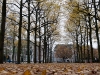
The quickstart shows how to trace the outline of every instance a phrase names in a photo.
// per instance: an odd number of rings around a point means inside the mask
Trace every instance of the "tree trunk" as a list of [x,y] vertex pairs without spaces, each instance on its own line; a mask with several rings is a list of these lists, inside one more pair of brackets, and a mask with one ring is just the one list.
[[3,0],[2,9],[2,18],[1,25],[0,38],[0,64],[3,64],[3,54],[4,48],[3,50],[4,46],[4,41],[5,29],[6,17],[6,0]]
[[52,63],[52,49],[53,45],[52,44],[52,40],[50,36],[50,63]]
[[82,30],[81,25],[80,27],[81,39],[80,49],[81,57],[81,62],[83,62],[83,54],[82,51],[83,53],[82,46],[82,41],[83,43],[82,38],[83,38],[82,35]]
[[88,25],[86,23],[87,29],[87,58],[88,64],[90,59],[90,54],[88,42]]
[[93,61],[93,53],[92,40],[92,29],[91,25],[90,14],[88,15],[89,21],[88,20],[89,24],[89,28],[90,30],[89,35],[90,43],[91,55],[92,63]]
[[15,52],[15,43],[14,45],[15,37],[15,26],[14,24],[14,28],[13,37],[13,50],[12,61],[14,64],[14,60]]
[[76,50],[77,58],[77,62],[79,62],[79,50],[78,39],[78,34],[76,29]]
[[[41,26],[40,21],[41,23],[40,19],[39,17],[39,62],[40,64],[41,62],[41,48],[42,50],[41,45]],[[39,16],[40,18],[40,10],[39,12]]]
[[47,61],[49,64],[50,60],[50,54],[49,43],[49,37],[48,39],[48,43],[47,46],[48,44],[47,49],[48,52],[47,53]]
[[19,32],[18,41],[18,45],[17,58],[17,64],[20,64],[20,59],[21,47],[21,33],[22,21],[22,4],[23,0],[21,0],[20,3],[20,15],[19,28]]
[[27,53],[28,51],[27,58],[27,63],[30,63],[30,0],[28,0],[28,24],[27,37]]
[[[44,61],[46,64],[47,60],[46,62],[47,58],[46,55],[47,57],[47,24],[44,25]],[[45,21],[43,22],[45,23]]]
[[85,57],[86,53],[86,49],[85,51],[86,47],[86,42],[85,38],[86,34],[86,27],[85,29],[84,40],[84,48],[83,57],[85,61],[86,59]]
[[[96,4],[95,0],[93,0],[95,12],[94,18],[95,16],[95,24],[96,32],[95,30],[97,39],[98,51],[99,61],[100,63],[100,47],[99,36],[98,32],[99,32],[97,21],[97,10],[96,6],[95,2]],[[99,2],[100,2],[100,1],[99,0]]]
[[36,17],[35,29],[35,35],[34,39],[35,39],[34,52],[34,63],[38,62],[37,61],[37,39],[36,41],[37,37],[37,29],[38,17],[38,12],[39,6],[39,2],[38,2],[36,10],[36,14],[35,19]]

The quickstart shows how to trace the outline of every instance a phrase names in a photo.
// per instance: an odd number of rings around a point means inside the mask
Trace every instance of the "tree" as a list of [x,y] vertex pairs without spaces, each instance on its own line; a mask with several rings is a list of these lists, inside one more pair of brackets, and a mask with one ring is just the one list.
[[73,53],[72,50],[72,46],[70,45],[65,45],[61,44],[60,46],[60,44],[56,46],[55,49],[55,53],[56,51],[55,56],[58,58],[62,58],[64,60],[72,57]]
[[28,51],[27,60],[28,58],[27,62],[30,63],[30,23],[31,25],[30,20],[30,14],[31,16],[30,11],[30,0],[28,0],[28,24],[27,37],[27,41],[28,39],[27,44],[27,53]]
[[1,29],[0,34],[0,64],[4,63],[3,62],[3,52],[4,48],[3,50],[4,44],[4,40],[5,30],[6,18],[6,0],[3,0],[2,9],[2,16],[1,27],[0,31]]
[[18,40],[19,38],[18,42],[18,46],[17,57],[17,64],[20,64],[20,59],[21,47],[21,33],[22,21],[22,4],[23,0],[21,0],[20,3],[20,15],[19,26],[19,30],[18,34],[19,32]]

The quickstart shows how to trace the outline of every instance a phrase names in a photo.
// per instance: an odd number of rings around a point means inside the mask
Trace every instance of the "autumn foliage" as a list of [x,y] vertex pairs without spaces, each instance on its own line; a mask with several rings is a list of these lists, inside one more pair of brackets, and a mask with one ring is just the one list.
[[57,45],[55,48],[56,53],[55,56],[59,58],[65,58],[63,59],[71,58],[73,53],[72,52],[72,46],[70,45],[65,45],[61,44],[63,45]]

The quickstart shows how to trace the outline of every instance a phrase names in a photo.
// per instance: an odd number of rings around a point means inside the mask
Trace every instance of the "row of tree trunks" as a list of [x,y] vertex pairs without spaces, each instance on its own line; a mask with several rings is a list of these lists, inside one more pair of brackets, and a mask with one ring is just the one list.
[[[96,58],[94,55],[93,45],[92,40],[92,35],[95,30],[95,32],[97,41],[98,51],[98,58],[97,56],[99,63],[100,61],[100,46],[99,33],[99,29],[98,24],[99,26],[98,20],[99,22],[98,17],[99,17],[98,14],[99,10],[98,12],[99,8],[100,5],[99,4],[100,0],[99,1],[99,2],[95,0],[91,0],[93,1],[91,2],[88,0],[89,1],[84,1],[84,6],[85,4],[84,11],[86,9],[87,12],[81,11],[81,7],[77,2],[77,6],[74,8],[77,8],[77,11],[80,11],[76,13],[82,14],[85,16],[78,21],[78,22],[84,20],[85,20],[86,24],[85,23],[82,29],[86,29],[84,30],[84,34],[81,29],[82,24],[79,25],[79,27],[78,29],[76,25],[76,27],[77,31],[76,29],[76,53],[75,53],[77,57],[76,59],[78,59],[75,61],[80,62],[84,60],[88,60],[88,62],[94,62],[95,61],[94,58]],[[93,11],[94,9],[93,13],[90,11],[93,7],[94,8]],[[83,42],[84,44],[84,48],[83,48],[82,48]],[[94,24],[95,28],[94,30],[93,26]],[[85,54],[87,53],[87,55],[85,58]],[[81,38],[81,41],[78,39]],[[88,50],[86,51],[85,51],[86,48]],[[90,42],[90,46],[89,48],[89,44]],[[80,31],[77,30],[80,29]],[[85,42],[82,41],[83,39],[84,41]],[[84,49],[84,52],[83,50],[81,49]],[[80,33],[79,35],[77,34]],[[87,36],[82,36],[85,35]],[[98,2],[98,6],[97,4]],[[87,48],[86,46],[87,44]]]
[[[91,0],[93,1],[95,12],[94,10],[95,14],[94,16],[95,20],[95,25],[96,31],[95,29],[97,41],[98,49],[99,61],[100,63],[100,45],[99,34],[99,30],[97,22],[97,16],[98,18],[97,13],[97,11],[96,0]],[[99,1],[100,3],[100,0]]]
[[[23,57],[22,52],[22,44],[23,46],[22,39],[22,26],[25,30],[26,28],[27,34],[27,51],[26,49],[27,53],[27,63],[28,63],[32,62],[30,60],[30,36],[31,32],[34,32],[34,36],[33,40],[34,38],[33,46],[34,44],[34,49],[32,53],[33,53],[33,62],[36,63],[39,61],[40,64],[43,60],[43,63],[51,62],[52,56],[52,46],[54,42],[52,42],[53,40],[51,38],[52,33],[50,33],[54,31],[50,31],[50,24],[56,23],[55,20],[56,19],[57,21],[57,18],[49,20],[47,20],[48,16],[46,15],[49,13],[44,12],[46,11],[42,9],[40,5],[42,3],[39,1],[34,1],[28,0],[29,1],[25,0],[27,1],[20,0],[18,4],[19,4],[18,6],[17,5],[15,2],[15,4],[13,3],[8,3],[9,6],[9,4],[13,5],[17,6],[19,8],[18,9],[20,10],[17,12],[16,10],[16,12],[12,10],[9,8],[11,12],[16,13],[20,13],[19,14],[19,16],[17,17],[19,21],[18,23],[16,20],[15,20],[11,18],[8,18],[12,21],[16,23],[15,24],[17,23],[19,28],[18,31],[18,46],[15,46],[15,42],[16,38],[15,33],[15,26],[14,24],[13,40],[13,44],[12,48],[13,48],[12,56],[12,60],[14,63],[15,49],[16,48],[18,47],[18,50],[16,51],[17,57],[16,57],[17,59],[15,63],[20,64],[21,62],[21,57]],[[6,9],[6,0],[3,0],[2,13],[2,21],[1,25],[0,40],[1,40],[0,43],[0,63],[3,63],[3,57],[4,39],[5,31],[6,11],[7,7]],[[35,26],[32,31],[31,26],[32,22],[33,24],[34,22]],[[27,14],[23,12],[24,7],[25,8],[28,10],[27,13]],[[27,17],[27,23],[28,24],[24,23],[24,18],[26,19]],[[34,14],[34,21],[31,20],[31,18]],[[44,33],[42,33],[42,31],[44,28]],[[39,41],[36,40],[39,39]],[[36,3],[35,5],[34,2]],[[43,53],[43,57],[42,55]],[[33,7],[32,5],[33,4]],[[49,11],[49,8],[48,9]],[[45,14],[42,14],[43,13]]]

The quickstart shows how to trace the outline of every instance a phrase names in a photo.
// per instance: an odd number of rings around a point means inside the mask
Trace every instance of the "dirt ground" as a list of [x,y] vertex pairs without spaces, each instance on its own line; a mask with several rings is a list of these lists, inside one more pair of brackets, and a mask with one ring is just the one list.
[[100,75],[100,64],[98,63],[43,63],[45,64],[41,63],[43,64],[37,64],[39,63],[35,64],[27,64],[25,63],[21,64],[17,64],[7,63],[5,64],[0,64],[0,75]]

